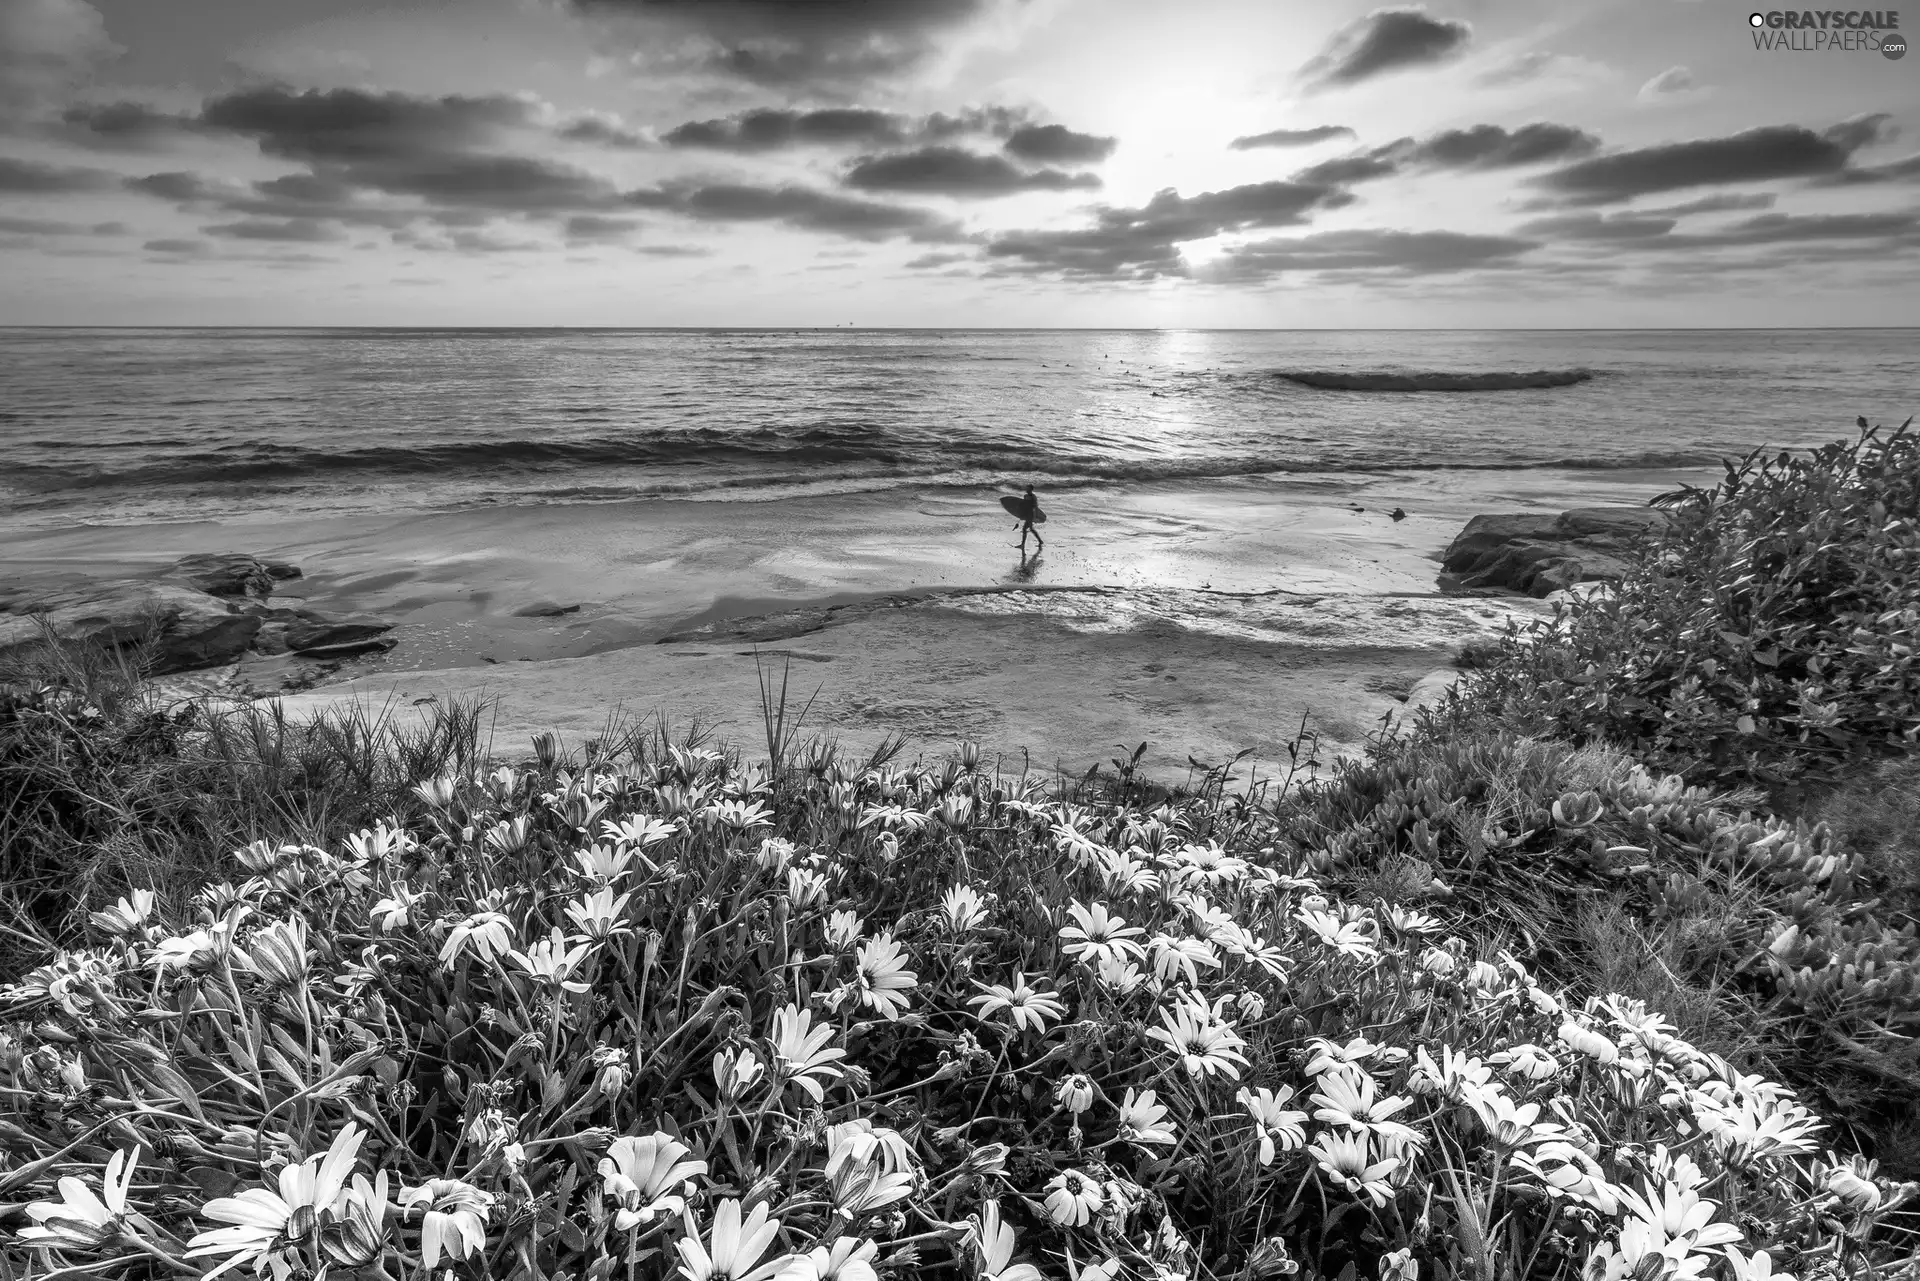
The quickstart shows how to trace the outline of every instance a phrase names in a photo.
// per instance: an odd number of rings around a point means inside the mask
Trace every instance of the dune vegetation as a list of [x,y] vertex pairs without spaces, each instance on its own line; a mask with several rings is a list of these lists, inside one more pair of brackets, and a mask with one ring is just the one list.
[[1802,459],[1747,457],[1712,491],[1688,491],[1622,583],[1475,651],[1448,701],[1380,734],[1364,759],[1250,788],[1223,767],[1174,790],[1138,778],[1139,756],[1080,780],[1000,773],[972,743],[944,761],[905,763],[895,743],[860,758],[799,733],[783,697],[769,690],[764,744],[716,744],[696,726],[620,726],[572,751],[545,737],[520,756],[491,749],[481,707],[445,707],[414,731],[356,710],[297,725],[262,707],[165,706],[125,658],[49,653],[0,695],[0,1265],[6,1276],[685,1278],[1323,1278],[1410,1281],[1919,1278],[1920,1220],[1920,675],[1920,446],[1862,425],[1860,438]]

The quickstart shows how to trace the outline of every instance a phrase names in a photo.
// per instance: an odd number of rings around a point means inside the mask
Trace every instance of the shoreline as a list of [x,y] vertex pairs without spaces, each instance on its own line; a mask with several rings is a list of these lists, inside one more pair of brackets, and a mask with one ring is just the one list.
[[[1545,609],[1530,598],[1439,591],[1440,553],[1474,514],[1636,503],[1700,472],[1554,471],[1388,476],[1334,473],[1270,482],[1141,485],[1077,491],[1051,500],[1046,553],[1022,560],[992,491],[871,495],[749,504],[669,500],[288,521],[68,529],[15,541],[2,568],[11,575],[119,571],[138,576],[183,553],[240,549],[302,565],[305,577],[278,587],[273,600],[394,622],[392,652],[352,663],[312,689],[282,696],[288,713],[302,717],[354,700],[412,715],[416,700],[483,695],[497,699],[497,742],[508,748],[543,730],[594,738],[616,704],[637,716],[698,717],[732,737],[759,740],[759,687],[753,658],[793,658],[794,680],[823,687],[808,726],[864,748],[897,730],[915,751],[948,752],[964,737],[1081,773],[1121,741],[1154,743],[1142,765],[1149,776],[1184,773],[1186,755],[1218,762],[1247,747],[1264,775],[1280,763],[1304,713],[1331,753],[1349,753],[1425,679],[1448,670],[1462,643]],[[287,664],[276,658],[167,680],[181,694],[266,691]]]

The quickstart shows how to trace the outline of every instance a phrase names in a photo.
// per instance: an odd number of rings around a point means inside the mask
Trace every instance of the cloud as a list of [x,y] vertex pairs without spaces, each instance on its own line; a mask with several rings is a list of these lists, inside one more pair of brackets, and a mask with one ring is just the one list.
[[1070,277],[1140,280],[1189,274],[1178,245],[1229,231],[1303,224],[1311,212],[1337,208],[1352,202],[1352,195],[1331,186],[1272,180],[1183,198],[1173,188],[1160,191],[1141,208],[1097,208],[1093,227],[1076,230],[1015,231],[994,236],[986,243],[986,253],[1009,270],[1032,274],[1058,274]]
[[666,244],[667,245],[647,245],[636,247],[633,252],[644,256],[668,258],[712,257],[713,250],[704,247]]
[[117,186],[120,181],[119,175],[97,168],[64,166],[0,156],[0,192],[23,194],[75,193],[106,190]]
[[1865,166],[1848,169],[1819,180],[1819,185],[1847,185],[1896,181],[1911,181],[1920,180],[1920,152],[1903,159],[1876,166]]
[[[573,9],[591,15],[629,19],[639,23],[643,49],[653,61],[705,69],[767,85],[846,84],[895,76],[927,60],[943,38],[994,9],[1008,7],[988,0],[709,0],[570,0]],[[679,41],[661,39],[661,34],[681,36]]]
[[654,146],[656,142],[648,133],[625,125],[617,116],[602,112],[583,112],[570,117],[561,123],[555,130],[557,136],[568,141],[590,143],[618,149],[642,149]]
[[256,219],[201,227],[204,234],[225,238],[286,243],[325,243],[336,242],[345,238],[340,230],[313,219],[293,219],[281,220]]
[[163,254],[185,256],[203,256],[211,253],[213,248],[210,242],[194,239],[172,238],[162,238],[147,241],[142,246],[146,251]]
[[1350,85],[1391,71],[1442,62],[1460,53],[1471,37],[1471,27],[1466,22],[1432,17],[1422,5],[1377,9],[1336,32],[1324,50],[1303,66],[1300,73],[1308,88],[1326,88]]
[[522,212],[615,208],[622,200],[619,191],[610,181],[574,166],[517,155],[450,156],[406,165],[358,166],[350,174],[357,185],[393,194],[416,195],[440,204]]
[[1244,150],[1269,147],[1289,147],[1306,146],[1337,138],[1352,138],[1357,136],[1354,130],[1347,126],[1327,125],[1297,130],[1282,129],[1260,134],[1237,137],[1228,145],[1231,150]]
[[1293,175],[1295,181],[1307,183],[1331,185],[1346,185],[1392,175],[1400,170],[1400,162],[1390,149],[1382,149],[1380,154],[1364,154],[1330,159],[1302,169]]
[[872,148],[927,144],[972,134],[1006,137],[1027,124],[1024,113],[1005,108],[974,108],[952,115],[937,113],[919,117],[868,108],[847,107],[803,111],[774,108],[753,109],[726,117],[686,122],[668,131],[661,139],[670,147],[711,149],[748,154],[810,146]]
[[1259,282],[1292,272],[1357,271],[1406,275],[1423,275],[1460,271],[1513,259],[1538,247],[1537,241],[1511,236],[1479,235],[1446,231],[1411,232],[1391,230],[1357,229],[1314,233],[1302,237],[1272,239],[1236,246],[1194,273],[1197,278],[1212,283],[1238,284]]
[[903,265],[910,269],[930,269],[944,267],[963,262],[970,261],[970,255],[951,252],[929,252],[909,260]]
[[1090,173],[1068,173],[1057,169],[1023,170],[1001,156],[979,154],[948,146],[936,146],[905,153],[861,158],[843,177],[845,185],[859,190],[946,195],[967,198],[1003,196],[1029,191],[1056,191],[1099,188],[1100,180]]
[[83,0],[0,0],[0,110],[26,115],[59,98],[123,50],[108,37],[102,14]]
[[1534,219],[1515,228],[1519,233],[1556,240],[1597,241],[1635,240],[1667,235],[1677,223],[1674,217],[1635,213],[1619,213],[1605,216],[1591,212],[1576,212]]
[[1475,83],[1484,87],[1504,87],[1538,79],[1551,70],[1560,56],[1540,49],[1522,53],[1475,76]]
[[1852,117],[1823,131],[1823,137],[1851,151],[1892,141],[1899,136],[1898,127],[1893,124],[1890,113],[1869,113]]
[[1037,163],[1100,163],[1111,155],[1117,144],[1116,138],[1076,132],[1058,124],[1030,125],[1017,129],[1007,137],[1003,145],[1008,153],[1026,161]]
[[536,106],[531,99],[507,95],[422,97],[400,93],[345,89],[293,91],[276,86],[238,91],[207,100],[198,118],[203,126],[254,137],[264,153],[295,161],[349,164],[411,160],[471,149],[494,140],[504,129],[532,124]]
[[562,230],[570,243],[600,243],[623,240],[639,228],[638,220],[593,215],[575,215],[567,219]]
[[125,224],[116,222],[80,223],[56,220],[10,217],[0,216],[0,233],[16,235],[110,235],[123,234],[129,230]]
[[1546,122],[1534,122],[1510,131],[1490,124],[1445,131],[1417,141],[1407,137],[1357,154],[1330,159],[1295,173],[1295,181],[1344,185],[1389,176],[1406,169],[1495,170],[1568,159],[1590,153],[1600,146],[1600,138],[1574,127]]
[[1708,91],[1696,82],[1689,68],[1684,65],[1676,65],[1649,79],[1639,90],[1637,96],[1640,102],[1648,104],[1694,99],[1705,95]]
[[51,132],[63,140],[86,148],[135,152],[158,150],[177,137],[199,131],[198,121],[192,116],[166,112],[135,101],[75,104],[63,110]]
[[1859,132],[1818,134],[1801,126],[1765,126],[1726,137],[1658,145],[1586,159],[1541,176],[1533,183],[1575,204],[1601,204],[1628,200],[1637,196],[1694,187],[1836,174],[1845,167]]
[[1771,208],[1777,199],[1772,193],[1718,193],[1673,205],[1634,211],[1640,216],[1660,216],[1676,218],[1703,213],[1746,211]]
[[851,197],[795,185],[712,184],[699,186],[644,189],[627,193],[625,201],[635,207],[667,210],[703,222],[765,221],[871,241],[901,237],[919,241],[952,241],[961,238],[958,224],[929,210]]

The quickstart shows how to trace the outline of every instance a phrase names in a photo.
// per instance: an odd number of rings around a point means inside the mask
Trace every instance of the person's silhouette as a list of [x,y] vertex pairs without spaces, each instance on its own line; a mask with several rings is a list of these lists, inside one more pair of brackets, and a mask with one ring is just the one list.
[[1022,523],[1019,528],[1021,535],[1019,546],[1024,552],[1027,535],[1030,531],[1038,543],[1036,550],[1044,548],[1044,538],[1039,534],[1036,521],[1045,519],[1040,514],[1039,504],[1033,488],[1029,485],[1019,503]]

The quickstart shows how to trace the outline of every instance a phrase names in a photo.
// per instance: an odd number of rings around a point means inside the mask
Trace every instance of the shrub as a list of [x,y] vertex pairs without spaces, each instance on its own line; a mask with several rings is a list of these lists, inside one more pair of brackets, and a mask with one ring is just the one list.
[[1443,738],[1463,727],[1501,725],[1535,736],[1614,743],[1661,772],[1678,772],[1691,782],[1764,786],[1783,796],[1837,782],[1863,761],[1910,752],[1920,737],[1920,678],[1913,651],[1920,620],[1920,442],[1903,427],[1884,437],[1862,419],[1859,441],[1828,444],[1808,457],[1748,455],[1711,492],[1688,488],[1675,498],[1671,527],[1646,544],[1620,589],[1561,604],[1554,620],[1510,628],[1495,659],[1482,653],[1445,702],[1419,714],[1417,732]]
[[678,746],[571,773],[545,745],[541,768],[433,777],[398,815],[331,847],[260,840],[234,855],[243,880],[206,885],[189,921],[167,922],[138,894],[91,917],[94,941],[28,974],[0,1003],[11,1262],[105,1274],[231,1265],[298,1275],[688,1278],[1077,1277],[1520,1278],[1916,1274],[1898,1189],[1847,1156],[1789,1090],[1695,1046],[1638,1001],[1557,995],[1511,954],[1476,946],[1484,904],[1456,899],[1393,906],[1336,895],[1330,860],[1289,848],[1271,815],[1199,800],[1142,810],[1044,801],[1036,781],[984,775],[974,750],[940,768],[847,767],[820,757],[774,781],[719,751]]

